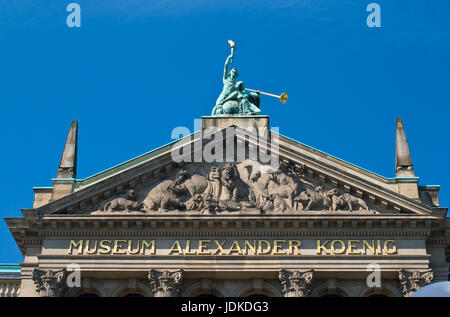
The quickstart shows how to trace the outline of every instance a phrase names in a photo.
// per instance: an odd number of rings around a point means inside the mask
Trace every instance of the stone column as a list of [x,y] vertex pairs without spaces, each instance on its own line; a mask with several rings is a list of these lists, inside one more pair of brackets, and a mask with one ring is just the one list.
[[281,284],[282,293],[284,297],[306,297],[310,296],[311,292],[311,285],[314,275],[314,270],[293,270],[291,271],[283,269],[279,271],[279,277]]
[[433,281],[433,273],[432,269],[428,269],[424,270],[399,270],[399,277],[402,294],[405,297],[409,297],[415,292],[422,287],[427,285]]
[[155,297],[176,297],[180,295],[181,287],[181,283],[183,279],[184,272],[182,269],[171,272],[167,270],[161,271],[150,270],[149,273],[148,278],[153,288],[152,290]]
[[431,245],[427,244],[427,253],[430,254],[430,261],[429,266],[433,271],[433,281],[436,282],[444,281],[448,281],[448,276],[449,268],[446,257],[446,245],[441,242],[438,244],[436,243]]
[[46,271],[35,268],[33,271],[32,279],[36,287],[36,292],[42,297],[62,297],[67,289],[67,285],[66,281],[67,275],[66,269],[62,269],[57,271],[49,270]]

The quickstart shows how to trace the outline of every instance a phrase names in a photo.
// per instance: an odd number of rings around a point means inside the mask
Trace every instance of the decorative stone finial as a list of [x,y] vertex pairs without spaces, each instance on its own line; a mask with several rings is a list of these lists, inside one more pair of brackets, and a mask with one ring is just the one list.
[[313,280],[314,276],[314,270],[295,270],[291,271],[283,269],[279,271],[279,278],[281,283],[282,293],[284,297],[309,297],[311,293],[311,284]]
[[415,292],[421,288],[431,283],[434,277],[432,269],[425,270],[399,270],[399,277],[402,294],[405,297],[409,297]]
[[78,126],[78,121],[74,120],[71,125],[62,156],[61,159],[56,177],[57,178],[76,178],[77,153],[77,148]]
[[403,123],[401,118],[397,118],[396,123],[396,176],[415,176],[410,152],[405,132]]
[[66,269],[62,269],[57,271],[49,270],[46,271],[35,268],[33,271],[32,278],[36,286],[36,290],[40,297],[62,297],[67,289],[66,279],[67,275]]
[[162,272],[151,270],[149,272],[148,278],[153,288],[154,297],[176,297],[180,295],[181,281],[182,283],[184,271],[180,269],[180,270],[169,272],[171,271],[165,270]]

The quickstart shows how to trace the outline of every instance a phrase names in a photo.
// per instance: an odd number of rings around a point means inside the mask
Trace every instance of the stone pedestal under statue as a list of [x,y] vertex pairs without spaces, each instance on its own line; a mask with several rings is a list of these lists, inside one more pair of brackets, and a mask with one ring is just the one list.
[[202,116],[202,132],[208,129],[213,128],[217,128],[217,130],[220,130],[230,126],[237,126],[245,129],[254,128],[259,132],[261,132],[265,130],[269,130],[269,116],[264,115],[252,116],[241,116],[243,115],[235,116],[222,116]]

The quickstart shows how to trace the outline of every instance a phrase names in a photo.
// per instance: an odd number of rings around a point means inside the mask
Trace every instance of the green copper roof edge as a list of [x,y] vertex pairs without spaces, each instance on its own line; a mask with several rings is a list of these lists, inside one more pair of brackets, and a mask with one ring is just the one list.
[[366,169],[357,165],[344,160],[320,150],[291,138],[276,132],[273,132],[287,139],[303,146],[311,149],[319,153],[320,154],[325,155],[332,159],[333,160],[347,164],[350,168],[355,169],[359,169],[367,173],[377,177],[384,181],[393,181],[397,178],[388,178]]
[[1,263],[0,263],[0,272],[19,272],[21,271],[21,267],[20,264]]
[[435,187],[439,188],[442,186],[439,185],[418,185],[418,187],[424,188],[428,187],[432,188],[434,187],[437,188]]
[[108,176],[115,173],[146,160],[154,157],[165,152],[169,147],[178,142],[182,142],[183,145],[184,142],[191,141],[192,137],[199,133],[200,132],[195,132],[180,139],[178,139],[157,148],[128,160],[124,162],[114,166],[102,171],[83,179],[76,179],[76,185],[77,187],[86,185],[91,183],[97,179],[101,178],[101,176]]

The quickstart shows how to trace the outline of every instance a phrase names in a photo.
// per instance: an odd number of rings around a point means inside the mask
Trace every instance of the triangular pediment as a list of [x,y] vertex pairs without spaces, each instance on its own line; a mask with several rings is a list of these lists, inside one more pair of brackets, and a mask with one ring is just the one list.
[[[257,134],[235,127],[233,134],[221,129],[224,139],[212,138],[205,141],[198,132],[83,180],[76,180],[74,187],[74,192],[35,209],[40,217],[53,214],[94,215],[147,215],[151,216],[166,215],[225,215],[229,214],[274,215],[373,215],[377,214],[432,215],[432,209],[415,200],[397,193],[395,181],[375,174],[310,147],[273,132],[269,142],[262,142]],[[225,154],[231,145],[235,151],[232,162],[205,162],[204,158],[195,160],[209,146],[209,151],[220,144]],[[279,160],[279,169],[274,168],[273,162],[261,161],[261,157],[249,158],[249,153],[256,150]],[[182,148],[191,150],[190,159],[183,162],[174,160],[173,153]],[[238,146],[245,150],[245,156],[238,159]]]

